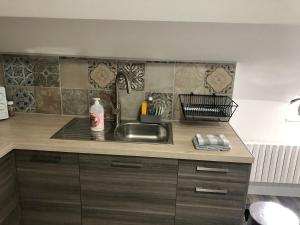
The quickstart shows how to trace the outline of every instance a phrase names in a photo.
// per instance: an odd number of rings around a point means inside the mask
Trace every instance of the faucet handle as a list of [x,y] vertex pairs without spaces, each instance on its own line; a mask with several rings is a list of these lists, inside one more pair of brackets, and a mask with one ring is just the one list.
[[115,116],[120,110],[120,104],[116,105],[116,106],[111,102],[110,101],[110,105],[112,109],[112,112]]

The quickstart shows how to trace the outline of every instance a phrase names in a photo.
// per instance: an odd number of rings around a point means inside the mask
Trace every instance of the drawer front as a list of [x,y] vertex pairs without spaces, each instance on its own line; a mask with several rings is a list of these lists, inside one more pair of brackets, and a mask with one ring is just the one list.
[[245,198],[247,193],[247,184],[235,183],[228,183],[216,181],[211,181],[191,179],[180,178],[178,180],[177,199],[177,203],[182,204],[209,206],[225,207],[242,208],[244,207]]
[[45,202],[33,201],[22,201],[22,211],[23,225],[81,225],[81,209],[80,204],[56,203]]
[[18,206],[12,211],[11,212],[3,221],[2,219],[2,222],[0,224],[3,225],[20,225],[22,224],[21,219],[21,210],[19,206]]
[[[93,155],[80,155],[80,174],[83,212],[87,212],[83,216],[83,221],[97,221],[100,225],[104,221],[94,213],[96,219],[88,218],[92,210],[100,210],[108,224],[117,224],[116,216],[123,212],[125,213],[125,218],[129,217],[126,212],[135,216],[128,218],[128,221],[120,220],[118,224],[124,224],[128,223],[134,224],[139,222],[130,221],[133,219],[146,216],[145,220],[149,220],[146,224],[151,224],[151,218],[158,216],[167,220],[171,217],[174,218],[175,213],[177,174],[177,160],[159,159],[132,157],[116,157]],[[102,210],[115,211],[117,213],[106,213]],[[94,222],[88,222],[83,224],[94,224]]]
[[218,162],[197,161],[179,160],[179,171],[178,176],[183,177],[189,179],[197,179],[229,182],[244,183],[248,183],[250,174],[251,165],[249,164],[222,163]]
[[146,213],[138,213],[127,211],[129,212],[121,211],[114,211],[102,209],[103,210],[88,209],[84,209],[82,213],[83,213],[83,218],[82,223],[85,225],[113,225],[174,225],[174,216],[155,215]]
[[13,224],[18,224],[20,221],[19,200],[16,179],[15,162],[13,153],[10,153],[0,159],[0,225]]
[[19,188],[22,199],[57,202],[72,202],[76,203],[80,202],[79,168],[78,161],[78,154],[44,152],[30,151],[17,151],[16,158],[18,178]]
[[200,225],[198,224],[205,225],[241,225],[243,216],[243,209],[230,209],[214,207],[215,208],[205,207],[195,207],[183,205],[178,204],[176,208],[176,218],[175,225]]

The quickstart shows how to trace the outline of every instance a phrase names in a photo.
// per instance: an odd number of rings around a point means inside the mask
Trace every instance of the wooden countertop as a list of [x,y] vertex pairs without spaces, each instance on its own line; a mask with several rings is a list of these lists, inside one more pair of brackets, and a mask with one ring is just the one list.
[[[253,163],[253,157],[248,151],[246,147],[228,123],[214,123],[210,122],[194,123],[187,123],[173,122],[173,145],[167,144],[153,144],[114,142],[104,142],[77,140],[68,140],[50,139],[50,137],[72,119],[72,116],[49,115],[41,114],[17,113],[16,116],[7,120],[0,121],[0,157],[15,149],[52,151],[81,153],[102,154],[149,157],[181,159],[215,161],[243,163]],[[232,146],[231,150],[226,152],[212,151],[203,151],[195,150],[191,141],[192,137],[198,132],[203,134],[214,133],[220,133],[225,135],[229,140]]]

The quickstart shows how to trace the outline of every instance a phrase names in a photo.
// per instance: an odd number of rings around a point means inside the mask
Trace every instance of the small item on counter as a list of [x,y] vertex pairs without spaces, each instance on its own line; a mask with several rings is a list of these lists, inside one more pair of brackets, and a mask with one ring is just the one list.
[[158,107],[154,104],[152,95],[151,97],[150,95],[147,100],[142,102],[141,108],[141,112],[139,118],[142,123],[160,123],[162,118],[161,114],[158,113]]
[[7,103],[8,109],[9,117],[11,117],[15,116],[15,109],[14,102],[12,101],[8,101]]
[[148,115],[154,115],[154,110],[153,97],[151,96],[149,96],[147,101],[148,105]]
[[90,129],[97,132],[99,131],[103,131],[104,129],[104,109],[102,105],[100,103],[100,98],[93,98],[94,102],[94,103],[90,108],[90,114],[89,112],[90,118]]
[[143,101],[142,103],[141,110],[141,115],[147,115],[147,101]]
[[192,141],[194,145],[194,147],[198,150],[212,150],[223,151],[227,151],[231,149],[231,146],[229,140],[222,134],[212,134],[202,135],[198,133],[193,137]]

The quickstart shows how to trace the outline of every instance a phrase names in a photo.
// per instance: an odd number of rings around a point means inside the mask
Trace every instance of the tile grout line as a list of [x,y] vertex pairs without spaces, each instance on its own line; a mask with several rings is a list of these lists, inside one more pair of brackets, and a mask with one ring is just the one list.
[[172,88],[173,93],[171,94],[173,94],[172,109],[172,120],[176,119],[175,118],[175,109],[174,105],[175,107],[175,100],[176,100],[175,96],[176,98],[175,93],[175,84],[176,68],[176,61],[173,65],[173,90]]
[[58,57],[58,69],[59,83],[60,95],[61,105],[60,103],[61,107],[60,105],[61,111],[60,109],[61,113],[59,114],[64,115],[63,112],[63,104],[62,91],[62,87],[61,72],[61,68],[60,57]]

